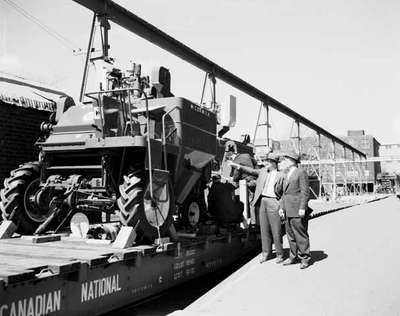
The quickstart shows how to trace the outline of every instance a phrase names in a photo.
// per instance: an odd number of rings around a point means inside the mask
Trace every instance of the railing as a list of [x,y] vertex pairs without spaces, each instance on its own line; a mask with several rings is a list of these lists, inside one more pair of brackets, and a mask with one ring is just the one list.
[[310,160],[302,160],[301,163],[303,165],[309,165],[328,164],[332,164],[353,163],[358,163],[379,162],[400,161],[400,156],[381,156],[377,157],[368,157],[364,159],[359,160],[341,159],[332,159]]
[[[133,121],[132,110],[131,93],[135,91],[139,91],[143,92],[139,89],[135,88],[119,88],[121,89],[104,90],[86,93],[85,96],[98,101],[100,118],[101,123],[103,130],[104,128],[104,107],[101,95],[108,93],[112,93],[127,92],[128,106],[128,113],[130,121],[130,129],[132,138],[134,136],[133,127],[132,125]],[[145,95],[146,105],[146,109],[148,109],[147,95],[143,94]],[[92,96],[97,94],[97,98]],[[122,101],[120,105],[123,105]],[[103,138],[104,136],[104,130],[103,132]],[[126,114],[125,111],[124,114]],[[124,132],[125,134],[125,129]]]

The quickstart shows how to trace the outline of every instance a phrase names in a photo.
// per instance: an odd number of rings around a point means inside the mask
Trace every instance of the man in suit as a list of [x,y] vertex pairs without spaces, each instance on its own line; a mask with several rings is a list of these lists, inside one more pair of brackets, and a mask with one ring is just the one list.
[[272,252],[272,241],[275,245],[276,253],[276,263],[280,263],[283,262],[283,250],[281,236],[281,222],[279,214],[279,208],[280,206],[278,201],[281,196],[284,177],[282,173],[277,170],[278,156],[273,153],[269,153],[263,161],[264,167],[260,169],[255,169],[237,164],[231,163],[232,166],[247,173],[252,174],[257,176],[256,188],[252,202],[252,207],[259,206],[259,211],[260,225],[262,244],[262,252],[260,260],[260,264],[271,258]]
[[290,152],[283,154],[280,166],[285,169],[286,175],[283,182],[283,193],[280,202],[280,206],[279,215],[285,219],[285,224],[286,232],[290,248],[290,257],[284,261],[283,265],[289,265],[295,263],[299,257],[301,261],[300,269],[306,269],[310,264],[310,245],[308,231],[308,216],[309,184],[308,177],[305,171],[297,166],[300,161],[300,157],[295,153]]

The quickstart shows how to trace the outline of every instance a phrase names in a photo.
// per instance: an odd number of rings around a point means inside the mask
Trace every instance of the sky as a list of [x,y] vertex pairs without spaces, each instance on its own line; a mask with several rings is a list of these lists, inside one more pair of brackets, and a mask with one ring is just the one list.
[[[154,0],[138,1],[120,0],[116,2],[255,86],[336,135],[345,135],[348,130],[362,129],[376,137],[380,143],[400,143],[400,98],[398,93],[400,85],[400,1],[394,0],[251,0],[210,0],[196,1],[172,0],[168,1]],[[46,25],[51,27],[72,43],[64,44],[54,38],[13,9],[5,0],[0,0],[0,71],[8,72],[51,85],[74,96],[78,96],[83,69],[84,55],[75,56],[72,52],[73,47],[86,49],[92,16],[91,12],[73,1],[61,0],[12,0]],[[173,94],[200,102],[204,73],[166,52],[112,23],[110,34],[110,53],[124,69],[131,60],[142,64],[144,72],[149,72],[153,66],[162,65],[171,70]],[[222,104],[230,94],[237,95],[237,126],[228,134],[236,139],[246,133],[253,135],[260,103],[218,80],[217,85],[217,98]],[[283,117],[275,111],[271,111],[271,137],[278,139],[293,136],[293,121]],[[302,127],[302,136],[310,136],[311,132]]]

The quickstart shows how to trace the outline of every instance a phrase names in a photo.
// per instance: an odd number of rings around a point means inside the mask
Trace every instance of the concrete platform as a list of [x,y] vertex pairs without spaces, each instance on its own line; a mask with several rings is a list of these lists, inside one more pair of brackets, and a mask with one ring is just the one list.
[[[400,200],[393,196],[386,199],[345,209],[331,214],[313,219],[310,223],[311,248],[314,264],[306,270],[300,270],[298,264],[290,266],[277,265],[273,260],[262,264],[255,258],[209,292],[182,311],[172,313],[176,316],[207,315],[367,315],[400,315],[400,247],[399,242]],[[286,240],[285,248],[288,248]]]

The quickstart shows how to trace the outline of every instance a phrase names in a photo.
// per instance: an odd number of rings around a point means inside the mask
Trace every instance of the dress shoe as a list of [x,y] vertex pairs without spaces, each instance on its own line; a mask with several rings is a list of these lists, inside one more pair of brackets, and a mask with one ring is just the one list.
[[269,255],[266,253],[265,252],[261,253],[260,261],[259,259],[260,264],[267,261],[269,259]]
[[310,266],[309,262],[302,262],[300,266],[300,269],[305,269],[309,267]]
[[277,256],[276,258],[276,262],[275,260],[276,264],[280,264],[280,263],[284,262],[284,260],[282,256]]
[[290,265],[296,263],[296,259],[291,258],[287,258],[287,259],[283,261],[283,265],[285,266]]

